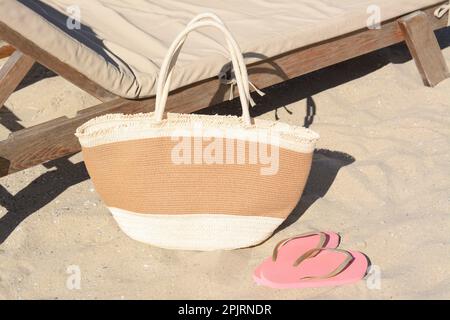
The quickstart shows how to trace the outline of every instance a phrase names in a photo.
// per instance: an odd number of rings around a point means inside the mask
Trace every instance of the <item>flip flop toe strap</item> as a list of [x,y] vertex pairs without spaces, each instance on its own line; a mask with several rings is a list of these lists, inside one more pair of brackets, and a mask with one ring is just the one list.
[[277,260],[278,254],[280,249],[288,243],[293,240],[304,238],[317,235],[320,237],[319,241],[316,247],[311,250],[309,250],[304,254],[301,256],[305,259],[312,257],[313,257],[319,253],[320,253],[320,251],[316,252],[316,250],[324,248],[325,245],[327,240],[327,234],[326,234],[322,232],[309,232],[311,233],[306,233],[285,239],[279,242],[275,247],[273,251],[272,258],[274,262]]
[[[313,249],[309,251],[317,251],[309,254],[314,254],[316,255],[323,251],[331,251],[341,253],[345,255],[345,259],[333,270],[329,273],[324,275],[318,276],[309,276],[301,278],[300,280],[328,279],[334,277],[341,273],[344,270],[354,261],[354,257],[352,256],[350,252],[340,249],[323,248],[321,249]],[[293,267],[297,267],[308,258],[307,253],[306,253],[296,260]]]

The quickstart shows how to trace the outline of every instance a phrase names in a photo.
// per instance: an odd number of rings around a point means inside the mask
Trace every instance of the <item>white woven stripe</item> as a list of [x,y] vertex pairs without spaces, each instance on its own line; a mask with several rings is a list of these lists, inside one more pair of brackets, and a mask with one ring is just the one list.
[[183,215],[139,214],[116,208],[109,208],[121,229],[130,237],[135,240],[156,246],[169,249],[210,251],[215,250],[227,250],[247,247],[258,244],[267,239],[284,220],[279,218],[265,217],[240,216],[220,214],[189,214]]
[[[185,136],[195,137],[199,134],[204,137],[225,131],[227,135],[226,138],[257,142],[262,142],[254,138],[275,136],[279,138],[268,142],[272,143],[277,141],[279,147],[298,152],[312,153],[320,136],[313,131],[302,127],[289,125],[284,123],[269,121],[261,119],[255,119],[255,124],[251,129],[243,127],[241,118],[234,116],[218,116],[186,114],[170,114],[160,123],[155,124],[153,120],[153,113],[131,115],[117,114],[110,114],[92,119],[77,129],[76,135],[83,147],[94,147],[105,144],[117,142],[160,137]],[[203,131],[195,131],[200,123]]]

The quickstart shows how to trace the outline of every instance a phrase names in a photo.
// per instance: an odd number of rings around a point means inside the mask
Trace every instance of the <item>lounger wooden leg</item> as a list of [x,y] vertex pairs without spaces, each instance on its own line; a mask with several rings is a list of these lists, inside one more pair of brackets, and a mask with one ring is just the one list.
[[399,19],[399,23],[409,49],[414,59],[425,85],[432,87],[436,85],[450,76],[450,73],[445,60],[441,51],[432,27],[427,16],[424,12],[419,11],[408,15]]
[[0,70],[0,109],[8,98],[14,91],[29,71],[33,65],[35,61],[34,59],[24,54],[19,51],[15,51],[11,56],[6,63]]

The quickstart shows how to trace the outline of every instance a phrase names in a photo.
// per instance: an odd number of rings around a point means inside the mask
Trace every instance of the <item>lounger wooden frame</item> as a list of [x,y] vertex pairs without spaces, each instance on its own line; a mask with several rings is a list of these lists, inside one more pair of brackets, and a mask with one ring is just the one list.
[[[74,134],[77,127],[91,118],[108,113],[131,113],[152,111],[155,99],[135,100],[128,100],[116,96],[90,80],[70,66],[59,60],[50,53],[34,44],[32,39],[27,39],[0,21],[0,38],[14,47],[15,51],[8,49],[12,55],[0,71],[0,108],[32,67],[34,62],[38,62],[103,102],[98,105],[81,111],[73,118],[60,118],[12,133],[6,140],[0,142],[0,177],[10,174],[47,161],[78,152],[81,148]],[[447,22],[447,16],[440,19],[435,18],[433,13],[439,6],[448,2],[443,0],[442,4],[420,10],[399,18],[384,22],[378,30],[364,29],[287,53],[249,66],[250,79],[259,87],[263,88],[310,72],[398,43],[405,41],[416,63],[425,85],[432,86],[449,77],[449,71],[440,49],[433,31],[445,27]],[[170,94],[167,111],[189,113],[223,101],[228,89],[221,85],[217,79],[212,78],[182,88]],[[219,95],[215,94],[219,88],[224,91]]]

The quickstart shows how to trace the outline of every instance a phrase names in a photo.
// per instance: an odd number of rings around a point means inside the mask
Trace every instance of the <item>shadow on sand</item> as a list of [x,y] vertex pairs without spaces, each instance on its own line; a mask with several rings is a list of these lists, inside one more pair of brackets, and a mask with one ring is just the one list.
[[0,206],[4,207],[7,211],[0,219],[0,244],[2,244],[17,227],[28,217],[52,201],[67,189],[72,186],[89,179],[89,176],[83,163],[74,164],[69,161],[67,156],[44,164],[49,170],[34,180],[27,186],[16,194],[12,195],[7,189],[0,185]]
[[340,169],[355,162],[355,158],[345,153],[323,149],[320,149],[315,151],[310,175],[304,190],[302,197],[294,210],[275,232],[278,232],[288,227],[294,223],[319,199],[325,196],[332,185]]

